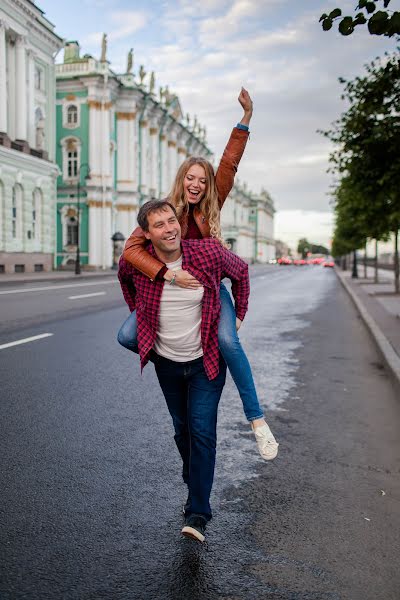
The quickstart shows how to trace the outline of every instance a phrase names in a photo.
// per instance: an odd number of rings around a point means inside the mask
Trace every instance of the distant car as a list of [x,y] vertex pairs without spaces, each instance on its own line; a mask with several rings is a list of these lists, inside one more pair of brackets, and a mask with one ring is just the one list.
[[325,261],[322,263],[323,267],[334,268],[335,264],[334,266],[334,261],[327,260],[329,261]]
[[277,260],[279,261],[277,261],[279,265],[288,265],[292,264],[292,260],[290,258],[286,257],[282,257]]

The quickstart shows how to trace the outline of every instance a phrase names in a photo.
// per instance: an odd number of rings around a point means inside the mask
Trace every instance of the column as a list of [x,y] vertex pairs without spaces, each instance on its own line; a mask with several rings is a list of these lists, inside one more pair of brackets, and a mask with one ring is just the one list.
[[29,49],[27,55],[28,53],[28,136],[28,140],[30,147],[35,148],[36,146],[35,113],[35,69],[34,54],[32,49]]
[[22,36],[18,36],[16,42],[16,104],[16,139],[21,140],[27,140],[27,97],[26,74],[26,55],[25,38]]
[[158,127],[151,127],[149,133],[150,131],[150,143],[151,161],[150,180],[149,187],[150,185],[151,195],[156,197],[158,193],[158,136]]
[[160,193],[162,198],[166,196],[169,192],[169,185],[167,167],[168,169],[168,162],[167,157],[168,151],[166,135],[162,134],[160,137],[160,151],[161,155],[160,160],[160,167],[161,171],[160,184],[161,188]]
[[7,101],[6,58],[6,40],[5,36],[6,30],[4,22],[0,20],[0,132],[7,133],[8,129]]
[[97,185],[99,184],[100,172],[100,164],[99,155],[101,151],[98,134],[99,134],[99,125],[98,120],[99,112],[98,107],[99,103],[90,99],[88,102],[89,118],[89,162],[91,173],[91,177]]
[[8,126],[7,135],[13,140],[15,139],[16,107],[16,70],[15,66],[16,62],[15,41],[9,41],[6,48],[8,61]]
[[168,188],[172,187],[172,183],[176,174],[177,157],[176,146],[176,142],[170,139],[168,142],[168,166],[167,170],[168,174]]
[[140,165],[140,190],[142,197],[148,193],[148,128],[148,123],[146,120],[142,120],[139,124],[140,128],[140,158],[141,156]]

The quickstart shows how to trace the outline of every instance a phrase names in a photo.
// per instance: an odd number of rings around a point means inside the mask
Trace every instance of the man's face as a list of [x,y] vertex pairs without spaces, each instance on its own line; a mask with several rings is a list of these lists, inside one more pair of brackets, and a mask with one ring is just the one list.
[[173,254],[180,250],[181,232],[181,228],[176,216],[170,207],[166,207],[165,209],[149,213],[147,217],[149,227],[148,232],[145,232],[145,237],[150,240],[158,253],[163,253],[167,255]]

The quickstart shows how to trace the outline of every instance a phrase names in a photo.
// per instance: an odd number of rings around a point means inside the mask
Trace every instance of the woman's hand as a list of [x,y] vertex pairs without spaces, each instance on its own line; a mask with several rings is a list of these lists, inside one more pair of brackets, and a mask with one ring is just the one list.
[[175,273],[175,279],[174,284],[175,284],[182,288],[191,289],[196,289],[202,286],[202,284],[188,272],[185,270],[179,269],[181,270],[174,271],[168,270],[164,275],[164,279],[169,282],[172,278]]
[[236,316],[236,329],[238,332],[241,326],[242,322],[239,318],[238,318]]
[[[247,125],[249,124],[253,111],[253,103],[251,98],[247,90],[242,87],[239,95],[238,100],[242,107],[245,113],[241,123]],[[245,119],[245,123],[243,119]]]

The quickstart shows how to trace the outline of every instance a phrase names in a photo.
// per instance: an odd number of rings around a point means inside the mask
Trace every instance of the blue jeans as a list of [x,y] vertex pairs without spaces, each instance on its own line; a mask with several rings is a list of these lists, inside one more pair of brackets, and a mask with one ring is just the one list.
[[[248,421],[252,421],[258,418],[263,418],[263,412],[260,406],[257,395],[250,365],[246,355],[241,345],[236,329],[236,315],[233,303],[229,292],[223,283],[220,284],[220,292],[221,312],[218,333],[219,347],[222,355],[227,365],[238,390],[242,401],[245,415]],[[118,342],[124,347],[137,353],[138,351],[137,340],[137,329],[136,312],[134,311],[123,324],[118,333]]]
[[174,438],[183,462],[182,475],[189,491],[188,500],[185,507],[185,515],[196,514],[204,516],[208,521],[212,515],[209,501],[213,482],[216,452],[216,433],[218,405],[226,379],[226,367],[224,360],[220,357],[219,374],[215,379],[209,380],[205,372],[202,357],[192,361],[181,363],[173,361],[152,353],[157,376],[166,401],[169,412],[172,418],[175,434]]

